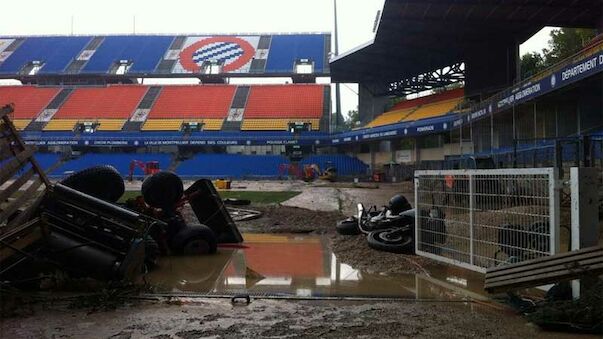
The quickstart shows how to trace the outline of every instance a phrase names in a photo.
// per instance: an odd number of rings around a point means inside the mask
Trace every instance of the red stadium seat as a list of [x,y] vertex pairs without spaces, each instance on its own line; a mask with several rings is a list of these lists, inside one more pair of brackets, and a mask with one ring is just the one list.
[[31,86],[2,86],[0,89],[0,106],[11,103],[15,103],[15,111],[13,117],[15,119],[33,119],[46,107],[59,91],[59,88],[47,88]]
[[224,85],[197,85],[193,86],[164,86],[161,92],[149,114],[148,119],[223,119],[227,117],[236,90],[236,86]]
[[254,86],[251,88],[244,116],[245,119],[280,118],[297,119],[295,118],[311,118],[320,119],[323,113],[324,89],[325,85],[266,85],[264,86]]
[[122,86],[113,86],[98,88],[79,88],[74,91],[52,119],[128,119],[135,110],[148,88],[148,86],[128,85]]

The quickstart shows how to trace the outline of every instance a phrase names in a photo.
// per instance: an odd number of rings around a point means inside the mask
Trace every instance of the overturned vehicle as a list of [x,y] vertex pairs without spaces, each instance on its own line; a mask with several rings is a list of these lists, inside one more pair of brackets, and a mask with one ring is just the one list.
[[[0,280],[3,285],[34,285],[41,279],[59,271],[71,277],[82,277],[111,282],[132,282],[140,274],[156,265],[158,258],[163,255],[197,255],[215,253],[219,243],[239,243],[244,240],[210,180],[199,180],[185,190],[179,176],[169,172],[158,172],[144,181],[141,196],[131,199],[121,206],[118,202],[125,192],[124,181],[118,171],[109,166],[97,166],[75,173],[58,183],[52,184],[41,169],[34,156],[34,148],[24,144],[8,116],[13,107],[7,106],[0,110],[0,232]],[[184,219],[182,209],[189,204],[197,220],[191,223]]]

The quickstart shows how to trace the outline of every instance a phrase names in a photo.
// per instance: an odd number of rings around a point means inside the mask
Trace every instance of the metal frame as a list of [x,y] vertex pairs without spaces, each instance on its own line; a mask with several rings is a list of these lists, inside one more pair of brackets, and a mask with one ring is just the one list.
[[[536,256],[553,255],[559,252],[560,187],[557,168],[534,168],[528,169],[462,170],[436,170],[416,171],[414,184],[416,212],[415,221],[415,250],[418,255],[483,273],[491,266],[501,262],[495,257],[488,257],[484,252],[494,248],[510,247],[510,251],[523,251]],[[421,240],[422,234],[438,234],[423,225],[423,218],[429,222],[440,219],[420,215],[425,207],[420,195],[427,192],[421,192],[421,180],[427,177],[435,177],[445,183],[447,175],[457,179],[464,177],[458,181],[466,184],[455,184],[455,191],[449,192],[443,189],[441,193],[446,200],[440,208],[447,210],[459,220],[455,220],[445,217],[441,219],[448,229],[450,224],[465,235],[452,234],[447,230],[444,234],[447,238],[444,243],[429,246],[449,253],[453,258],[424,250],[425,243]],[[481,218],[492,216],[514,220],[522,218],[532,224],[543,217],[548,219],[548,228],[544,235],[529,229],[521,229],[517,231],[510,231],[513,236],[534,236],[542,247],[535,250],[519,245],[508,246],[499,242],[499,238],[487,240],[488,237],[495,237],[506,230],[502,227],[491,225],[475,219],[478,211]],[[517,199],[509,194],[497,194],[504,183],[513,182],[520,183],[521,181],[530,185],[527,191],[516,190],[518,199],[525,199],[491,207],[487,204],[496,204],[507,199]],[[530,207],[531,203],[537,209],[541,209],[546,214],[542,215],[529,211],[508,211],[516,207]],[[464,250],[454,250],[460,248],[453,241],[458,241],[463,244]],[[535,176],[542,176],[540,183],[530,178]],[[451,203],[447,200],[451,198],[464,200]],[[468,222],[459,221],[468,214]],[[525,238],[517,238],[520,244],[524,244]],[[486,191],[494,187],[494,193]],[[519,257],[518,261],[527,260]],[[487,206],[480,209],[480,205]],[[432,207],[436,205],[432,201]],[[431,198],[435,199],[433,193]],[[533,196],[528,195],[533,192]]]

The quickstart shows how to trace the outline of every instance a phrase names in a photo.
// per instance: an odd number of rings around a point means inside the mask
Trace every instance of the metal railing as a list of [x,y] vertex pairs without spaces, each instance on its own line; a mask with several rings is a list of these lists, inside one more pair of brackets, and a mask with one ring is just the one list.
[[516,89],[520,89],[532,83],[537,82],[575,62],[588,57],[602,50],[603,50],[603,34],[601,34],[591,40],[591,42],[584,48],[578,52],[558,63],[526,79],[517,82],[512,86],[486,99],[472,105],[471,106],[469,112],[475,112],[488,107],[490,103],[499,101],[506,97],[510,96]]
[[419,255],[484,273],[487,268],[511,262],[517,262],[558,253],[559,247],[559,187],[556,168],[538,169],[419,171],[415,172],[416,235],[416,251]]

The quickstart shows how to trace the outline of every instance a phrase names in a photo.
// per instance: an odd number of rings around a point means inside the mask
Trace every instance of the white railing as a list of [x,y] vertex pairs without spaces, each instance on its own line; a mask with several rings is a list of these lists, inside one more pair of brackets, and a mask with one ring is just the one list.
[[416,226],[415,224],[416,253],[429,258],[481,272],[490,267],[554,254],[559,251],[559,183],[556,169],[550,168],[532,169],[415,171],[415,184]]

